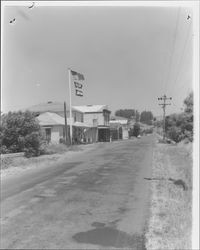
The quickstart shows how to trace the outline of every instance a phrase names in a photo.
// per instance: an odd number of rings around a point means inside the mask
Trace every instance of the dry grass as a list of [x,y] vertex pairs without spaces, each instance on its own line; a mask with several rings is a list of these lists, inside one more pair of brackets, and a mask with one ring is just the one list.
[[[152,194],[151,209],[151,213],[149,223],[146,234],[146,246],[148,250],[160,250],[191,249],[191,238],[192,216],[192,168],[191,145],[184,146],[184,144],[178,145],[158,144],[154,151],[153,170],[152,177],[158,178],[158,180],[151,180],[151,190]],[[176,185],[171,181],[169,181],[169,178],[182,180],[187,186],[187,190],[184,190],[182,186]]]
[[60,162],[64,162],[66,158],[70,157],[77,153],[81,151],[85,152],[92,149],[96,146],[98,146],[96,144],[80,145],[66,146],[62,144],[57,144],[59,145],[49,145],[46,149],[46,153],[47,154],[36,157],[27,158],[23,156],[17,157],[1,157],[1,177],[4,178],[13,176],[18,175],[27,170],[37,169],[52,165],[53,164]]
[[44,150],[44,154],[57,154],[55,153],[61,154],[66,152],[70,150],[68,149],[71,147],[64,145],[66,144],[50,144],[46,146]]
[[51,163],[51,161],[55,161],[55,159],[59,158],[59,154],[62,154],[70,150],[68,146],[68,149],[65,145],[61,144],[55,145],[51,144],[53,145],[48,145],[45,149],[45,154],[41,155],[42,156],[27,158],[23,156],[16,156],[6,157],[2,156],[1,159],[1,170],[7,169],[11,167],[25,166],[34,164],[38,165],[37,164],[44,162],[48,160],[49,163]]

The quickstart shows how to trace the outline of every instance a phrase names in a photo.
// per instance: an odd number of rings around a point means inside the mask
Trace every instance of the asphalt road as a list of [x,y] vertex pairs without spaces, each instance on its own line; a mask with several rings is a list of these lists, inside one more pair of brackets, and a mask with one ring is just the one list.
[[144,230],[148,217],[149,193],[149,182],[144,179],[151,177],[151,168],[153,147],[155,138],[152,136],[145,136],[137,140],[126,140],[117,142],[96,144],[93,148],[85,153],[80,154],[78,153],[64,163],[26,174],[2,182],[1,199],[1,248],[14,249],[104,249],[128,248],[145,250],[144,235]]

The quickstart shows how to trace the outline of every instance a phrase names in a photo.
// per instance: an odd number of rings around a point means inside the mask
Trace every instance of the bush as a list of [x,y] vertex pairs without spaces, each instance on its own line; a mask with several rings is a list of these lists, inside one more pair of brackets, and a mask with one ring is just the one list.
[[170,139],[171,139],[176,142],[180,142],[183,138],[183,133],[182,135],[181,129],[175,126],[173,126],[168,130],[167,135]]
[[24,149],[25,155],[26,157],[39,156],[41,154],[41,150],[40,149],[41,145],[42,141],[41,143],[40,133],[38,132],[32,132],[32,133],[25,136],[24,141]]
[[5,154],[10,153],[10,150],[4,145],[3,144],[0,148],[0,152],[1,154]]
[[29,157],[32,156],[36,156],[40,155],[41,146],[42,142],[42,137],[40,131],[40,127],[38,123],[35,118],[35,114],[28,111],[24,112],[18,111],[20,112],[10,112],[1,116],[0,137],[1,153],[10,153],[25,152],[25,156]]

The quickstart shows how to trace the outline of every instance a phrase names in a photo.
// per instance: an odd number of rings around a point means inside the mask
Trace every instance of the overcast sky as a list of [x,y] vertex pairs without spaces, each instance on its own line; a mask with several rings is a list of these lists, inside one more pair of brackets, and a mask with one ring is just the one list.
[[[133,7],[79,7],[55,7],[39,6],[36,1],[35,7],[29,9],[27,6],[4,7],[3,11],[4,15],[2,27],[3,40],[2,67],[2,108],[3,112],[23,109],[35,104],[51,101],[69,102],[68,75],[68,67],[69,67],[85,76],[84,97],[72,97],[72,105],[101,104],[107,104],[112,112],[120,108],[134,108],[140,111],[150,110],[156,115],[162,114],[162,110],[158,103],[157,98],[164,94],[173,98],[171,106],[167,107],[167,113],[180,112],[183,100],[192,89],[192,77],[193,71],[192,62],[192,14],[191,9],[184,7]],[[17,18],[13,25],[9,23],[13,18]],[[187,19],[189,13],[191,18]]]

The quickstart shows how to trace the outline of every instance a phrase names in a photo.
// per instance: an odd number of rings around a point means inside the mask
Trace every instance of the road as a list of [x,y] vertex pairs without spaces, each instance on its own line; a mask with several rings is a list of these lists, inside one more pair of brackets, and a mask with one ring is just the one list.
[[11,180],[3,180],[2,184],[1,199],[1,248],[15,249],[106,249],[127,248],[145,250],[144,234],[144,230],[148,217],[149,193],[149,182],[143,179],[151,177],[151,168],[153,148],[155,140],[154,136],[145,136],[137,140],[127,140],[109,143],[99,143],[86,153],[75,154],[64,163],[53,166],[31,173],[23,174],[23,176],[17,176]]

